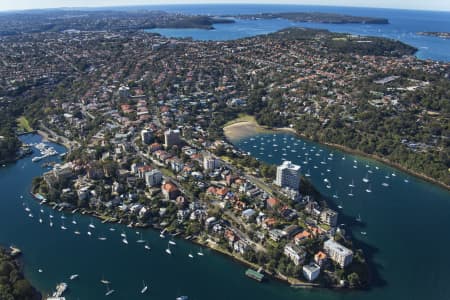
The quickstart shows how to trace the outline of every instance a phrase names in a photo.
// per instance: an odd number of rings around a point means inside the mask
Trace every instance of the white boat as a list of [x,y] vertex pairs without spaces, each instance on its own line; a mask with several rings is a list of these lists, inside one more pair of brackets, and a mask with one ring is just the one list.
[[338,199],[339,197],[337,191],[333,194],[333,198]]
[[80,276],[78,274],[74,274],[70,276],[70,280],[74,280],[78,278]]
[[39,218],[39,223],[41,223],[42,225],[43,221],[42,218]]
[[338,205],[338,208],[341,209],[344,207],[342,205]]
[[367,173],[366,175],[362,180],[363,182],[368,183],[369,182],[368,175]]
[[92,234],[89,230],[87,233],[90,237]]
[[78,235],[82,234],[78,231],[74,231],[74,234]]
[[151,250],[150,246],[147,244],[143,246],[145,247],[144,248],[148,250]]
[[117,229],[111,227],[110,229],[109,227],[109,231],[113,232]]
[[357,222],[362,222],[362,219],[360,215],[358,213],[358,215],[356,219]]
[[111,282],[105,279],[104,278],[103,276],[102,279],[100,281],[101,283],[106,285],[111,283]]
[[143,287],[141,291],[141,294],[143,294],[147,291],[148,287],[143,280]]
[[67,229],[64,224],[64,221],[61,226],[62,231],[63,230],[66,230]]
[[51,213],[49,216],[50,218],[54,218],[54,217]]
[[310,177],[311,175],[310,176],[310,171],[308,168],[308,172],[304,175],[307,177]]
[[368,234],[364,231],[359,232],[362,234],[360,235],[364,235],[364,236]]
[[44,271],[42,269],[38,269],[38,272],[41,273]]
[[171,251],[169,246],[168,244],[168,248],[165,249],[165,252],[170,255],[173,253]]
[[199,252],[197,252],[197,255],[202,256],[204,256],[204,252],[203,254],[202,250],[201,248]]
[[49,226],[52,227],[53,227],[53,223],[50,218]]
[[341,176],[339,176],[338,179],[341,180],[344,178]]
[[124,244],[128,244],[128,242],[126,238],[123,238],[122,241]]
[[103,241],[107,240],[107,238],[102,236],[103,237],[98,237],[98,240]]
[[72,222],[72,224],[76,225],[77,223],[75,219],[73,219]]
[[405,183],[409,183],[409,180],[405,178],[404,181]]
[[394,177],[396,177],[396,173],[394,171],[391,175]]
[[63,215],[61,215],[61,219],[65,219],[67,218]]
[[188,257],[193,258],[194,258],[193,254],[191,252],[190,254],[189,252]]
[[181,297],[177,297],[176,300],[188,300],[188,296],[179,296]]
[[27,206],[25,209],[26,212],[30,212],[31,211],[29,207]]
[[367,193],[371,193],[372,192],[370,184],[369,186],[366,190]]
[[350,187],[355,187],[353,178],[351,184],[347,185]]
[[89,227],[94,229],[95,227],[95,226],[92,221],[92,219],[89,225]]
[[387,187],[389,186],[389,184],[384,182],[383,181],[382,186]]
[[121,237],[126,238],[126,236],[125,232],[122,232],[120,235]]
[[39,212],[44,213],[44,210],[42,209],[39,210],[41,211]]
[[108,296],[115,292],[115,290],[113,289],[109,289],[109,287],[107,284],[107,293],[106,291],[105,296]]
[[352,190],[352,188],[348,194],[348,196],[353,197],[354,196]]
[[145,243],[145,241],[146,240],[142,239],[142,232],[140,235],[140,239],[139,239],[135,242],[140,243]]
[[176,245],[176,242],[172,240],[171,241],[170,239],[169,244],[174,245]]

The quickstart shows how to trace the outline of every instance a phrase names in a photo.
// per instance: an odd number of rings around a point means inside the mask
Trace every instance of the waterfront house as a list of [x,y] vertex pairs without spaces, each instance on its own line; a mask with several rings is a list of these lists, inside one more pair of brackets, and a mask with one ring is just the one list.
[[305,265],[303,266],[302,271],[305,278],[309,281],[313,281],[319,276],[320,272],[320,266],[314,263],[309,263],[311,264]]
[[288,243],[284,248],[284,252],[283,253],[293,261],[295,265],[298,265],[303,264],[304,261],[306,256],[306,252],[304,248],[296,245],[292,243]]
[[331,259],[332,260],[337,263],[343,268],[348,265],[352,262],[353,254],[353,252],[349,249],[343,246],[337,242],[331,239],[328,239],[324,244],[324,251]]

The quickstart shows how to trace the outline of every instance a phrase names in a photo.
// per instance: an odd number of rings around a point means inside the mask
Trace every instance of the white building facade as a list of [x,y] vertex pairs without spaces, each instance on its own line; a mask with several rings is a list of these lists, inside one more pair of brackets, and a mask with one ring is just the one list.
[[281,187],[286,187],[290,188],[294,190],[298,190],[299,188],[300,180],[300,176],[299,172],[300,170],[300,166],[293,164],[289,161],[284,161],[283,164],[277,167],[276,179],[275,184]]

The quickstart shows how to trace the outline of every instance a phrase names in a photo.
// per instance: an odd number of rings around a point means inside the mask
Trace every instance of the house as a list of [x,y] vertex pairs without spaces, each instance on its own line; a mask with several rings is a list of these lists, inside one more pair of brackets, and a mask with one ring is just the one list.
[[304,230],[302,232],[298,233],[294,236],[294,240],[295,244],[299,245],[300,244],[309,239],[311,235],[308,231]]
[[275,198],[272,198],[272,197],[268,199],[267,200],[266,202],[267,208],[273,209],[271,210],[276,210],[276,209],[280,204],[279,200]]
[[319,266],[314,263],[309,263],[311,264],[305,265],[303,266],[302,271],[305,278],[309,281],[313,281],[319,276],[320,272],[320,266]]
[[145,173],[145,180],[146,184],[148,187],[152,187],[160,184],[162,180],[162,174],[159,170],[155,169]]
[[269,236],[272,240],[277,242],[284,238],[286,234],[282,230],[278,229],[273,229],[269,231]]
[[327,256],[324,252],[320,251],[318,252],[314,255],[314,259],[315,263],[319,265],[320,266],[321,266],[326,263],[327,257]]
[[164,196],[167,200],[175,200],[180,194],[180,192],[177,186],[173,183],[169,181],[162,184],[162,192]]
[[248,209],[247,209],[242,212],[242,216],[247,222],[251,220],[252,218],[256,213],[256,211],[250,208]]
[[283,229],[283,232],[289,239],[293,237],[303,229],[297,225],[289,225]]
[[288,257],[293,261],[295,265],[298,265],[303,264],[304,261],[306,256],[306,252],[304,248],[296,245],[292,243],[288,243],[284,248],[284,254]]
[[243,255],[249,248],[250,247],[248,242],[244,240],[240,239],[241,240],[237,240],[233,245],[233,250]]

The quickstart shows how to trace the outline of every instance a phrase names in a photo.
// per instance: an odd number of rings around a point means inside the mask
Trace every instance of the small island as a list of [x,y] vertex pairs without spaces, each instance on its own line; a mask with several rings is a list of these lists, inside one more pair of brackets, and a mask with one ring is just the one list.
[[417,32],[417,35],[426,36],[436,37],[446,39],[450,39],[450,32]]
[[365,17],[346,15],[341,14],[323,13],[313,12],[309,13],[305,12],[288,12],[284,13],[263,13],[257,14],[239,15],[233,16],[240,19],[272,19],[281,18],[296,22],[305,22],[320,23],[339,24],[389,24],[388,19],[384,18]]

